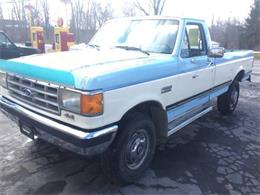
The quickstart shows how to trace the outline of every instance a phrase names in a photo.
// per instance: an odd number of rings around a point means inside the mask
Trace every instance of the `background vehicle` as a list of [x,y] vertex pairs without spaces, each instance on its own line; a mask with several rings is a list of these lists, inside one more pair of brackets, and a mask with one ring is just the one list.
[[33,54],[37,54],[41,52],[37,49],[30,47],[23,46],[19,45],[19,46],[12,42],[5,33],[0,31],[0,59],[8,59],[17,58],[23,56],[31,55]]
[[204,21],[184,18],[150,17],[148,18],[130,18],[108,22],[95,36],[86,49],[60,53],[55,53],[0,62],[1,76],[1,95],[0,102],[1,110],[19,124],[22,133],[33,139],[39,138],[67,149],[83,155],[102,154],[102,162],[104,170],[113,180],[127,183],[135,181],[148,167],[154,156],[156,145],[195,120],[212,110],[214,99],[218,98],[218,108],[221,114],[231,114],[237,106],[239,95],[239,82],[249,79],[253,63],[253,51],[239,51],[225,52],[224,48],[212,47],[209,31]]

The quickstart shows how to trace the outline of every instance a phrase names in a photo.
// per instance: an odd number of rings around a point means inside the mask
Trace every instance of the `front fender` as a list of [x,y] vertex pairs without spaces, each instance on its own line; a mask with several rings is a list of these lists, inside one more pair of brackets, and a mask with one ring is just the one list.
[[142,103],[150,101],[155,102],[156,102],[161,105],[162,108],[165,109],[164,101],[160,92],[161,88],[160,86],[149,84],[149,81],[148,83],[136,85],[128,87],[110,91],[105,92],[104,95],[104,114],[103,118],[105,123],[108,124],[114,123],[120,121],[125,114],[130,110],[136,106]]

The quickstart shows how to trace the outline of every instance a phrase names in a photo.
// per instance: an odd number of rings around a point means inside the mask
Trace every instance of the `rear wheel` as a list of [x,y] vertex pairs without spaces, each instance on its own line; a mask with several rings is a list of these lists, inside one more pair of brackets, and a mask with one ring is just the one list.
[[156,141],[156,137],[155,128],[153,123],[150,118],[140,113],[136,113],[130,116],[123,124],[120,128],[117,136],[115,141],[106,153],[102,156],[101,160],[102,166],[104,172],[113,182],[122,184],[131,183],[138,179],[149,166],[153,158],[155,151]]
[[235,80],[230,86],[228,91],[222,95],[218,97],[217,105],[218,109],[221,114],[225,115],[233,113],[236,108],[236,107],[238,103],[239,96],[240,90],[239,85],[239,81]]

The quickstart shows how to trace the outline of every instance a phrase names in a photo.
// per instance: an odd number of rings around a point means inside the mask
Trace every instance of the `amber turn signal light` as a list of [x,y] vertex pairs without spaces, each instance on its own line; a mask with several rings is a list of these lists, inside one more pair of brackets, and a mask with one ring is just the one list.
[[101,94],[97,94],[93,95],[81,95],[81,114],[90,115],[97,115],[103,113],[103,95]]

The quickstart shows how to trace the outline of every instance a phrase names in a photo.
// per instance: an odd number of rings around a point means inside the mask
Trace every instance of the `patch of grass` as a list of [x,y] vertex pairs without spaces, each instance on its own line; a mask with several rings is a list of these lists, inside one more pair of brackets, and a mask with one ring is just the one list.
[[255,60],[260,60],[260,52],[256,52],[254,55]]

